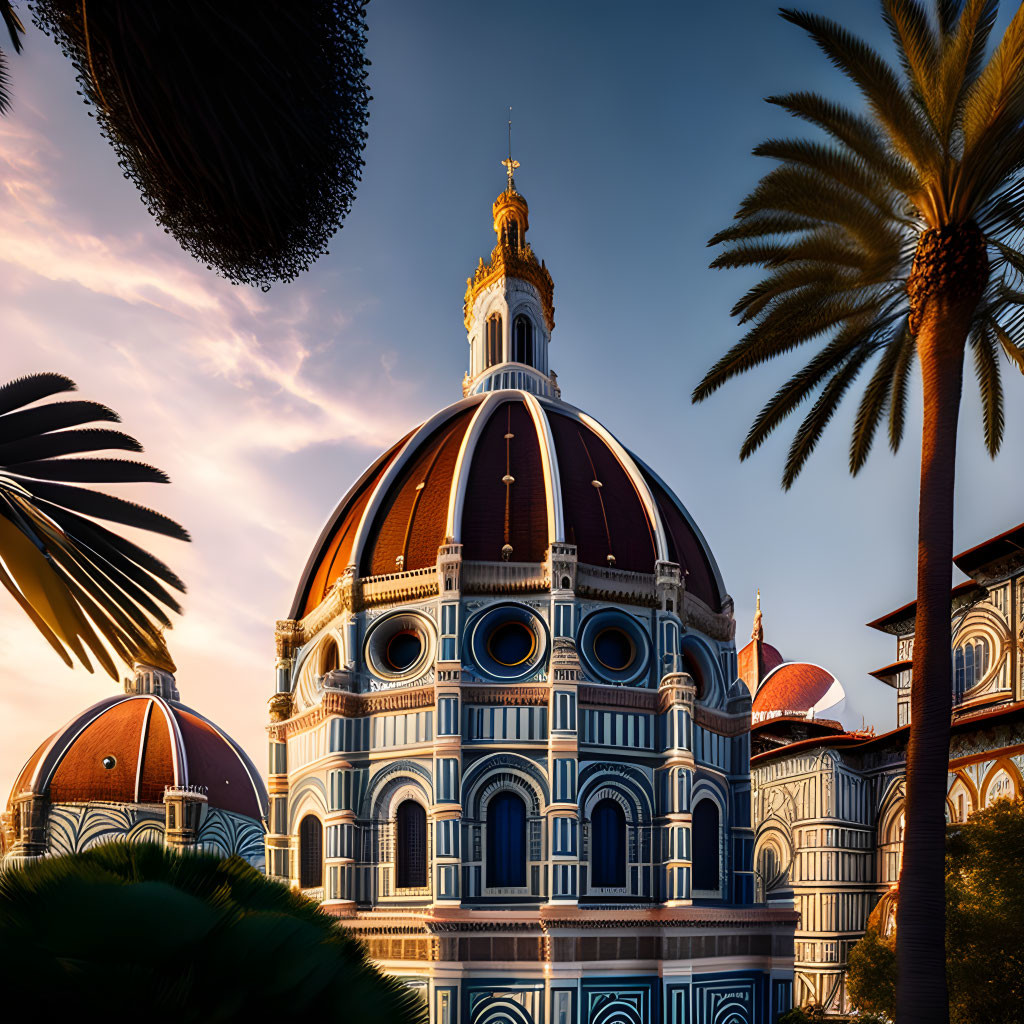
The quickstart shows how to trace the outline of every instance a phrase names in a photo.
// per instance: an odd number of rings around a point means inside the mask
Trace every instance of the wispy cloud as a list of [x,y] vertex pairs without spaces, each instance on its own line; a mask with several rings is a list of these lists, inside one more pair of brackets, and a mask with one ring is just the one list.
[[[84,396],[111,404],[146,447],[146,457],[171,473],[174,487],[131,494],[176,517],[194,534],[190,548],[154,537],[142,540],[177,568],[190,584],[186,615],[170,637],[183,694],[235,733],[261,763],[263,696],[270,691],[273,620],[286,613],[290,594],[323,516],[356,467],[394,439],[407,425],[402,398],[411,392],[384,357],[366,356],[351,319],[320,308],[317,287],[301,282],[267,295],[227,284],[167,245],[157,226],[100,232],[80,205],[66,156],[46,136],[44,123],[30,115],[0,123],[0,266],[0,308],[4,309],[5,376],[55,368],[75,378]],[[89,700],[110,691],[105,682],[66,671],[10,604],[0,600],[0,660],[7,676],[0,692],[0,786],[7,785],[32,747]],[[331,348],[356,354],[349,371],[354,379],[385,371],[395,404],[382,405],[369,388],[342,387],[321,369]],[[332,446],[345,471],[300,488],[281,465],[312,447]]]

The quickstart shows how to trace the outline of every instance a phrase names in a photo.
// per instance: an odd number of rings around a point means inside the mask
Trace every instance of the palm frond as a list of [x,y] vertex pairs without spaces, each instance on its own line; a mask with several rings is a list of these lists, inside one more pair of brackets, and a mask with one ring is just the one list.
[[892,380],[888,410],[888,432],[890,449],[894,454],[898,451],[902,441],[905,426],[908,382],[916,353],[915,340],[910,331],[905,317],[900,328],[899,340],[899,354],[892,371]]
[[1005,427],[1003,392],[999,365],[997,357],[998,343],[987,324],[983,324],[971,333],[970,343],[974,354],[974,365],[982,404],[985,447],[993,458],[998,454],[1002,441]]
[[893,153],[886,143],[885,135],[871,121],[848,110],[841,105],[813,93],[800,92],[768,97],[767,101],[822,129],[863,160],[894,188],[906,194],[918,186],[919,178],[913,168],[901,157]]
[[934,137],[895,72],[875,50],[834,21],[811,13],[783,9],[780,13],[784,19],[804,29],[814,40],[836,68],[857,85],[879,122],[884,126],[892,144],[920,173],[930,173],[938,168],[939,161]]
[[856,414],[849,452],[849,467],[852,475],[856,475],[863,468],[871,449],[877,429],[890,401],[892,390],[893,371],[901,356],[901,345],[898,337],[889,339],[882,350],[882,355],[865,388]]
[[1002,325],[993,320],[988,323],[990,327],[1010,361],[1024,374],[1024,351],[1012,339]]
[[935,128],[945,120],[945,113],[935,101],[940,98],[936,88],[940,46],[926,12],[917,0],[883,0],[882,6],[883,18],[889,28],[903,70],[916,100],[928,114],[931,124]]
[[855,380],[870,353],[867,348],[862,347],[850,354],[843,365],[835,371],[797,430],[787,456],[782,479],[783,489],[789,490],[809,457],[819,442],[825,428],[836,412],[843,396]]
[[91,401],[45,401],[76,386],[61,374],[41,374],[15,380],[0,388],[0,580],[46,639],[69,664],[71,655],[92,672],[92,658],[116,681],[116,659],[128,664],[140,660],[174,670],[161,630],[171,624],[165,609],[180,611],[180,606],[163,584],[183,591],[181,580],[161,561],[93,520],[102,519],[185,540],[189,535],[173,520],[139,504],[76,484],[93,483],[167,482],[166,474],[145,463],[105,457],[61,458],[111,449],[140,451],[138,441],[119,431],[83,426],[96,421],[118,422],[118,415],[107,407]]

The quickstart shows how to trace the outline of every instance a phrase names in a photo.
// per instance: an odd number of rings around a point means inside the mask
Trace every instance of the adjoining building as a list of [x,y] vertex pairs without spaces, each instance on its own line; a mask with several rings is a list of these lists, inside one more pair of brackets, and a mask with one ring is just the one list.
[[262,778],[242,749],[211,721],[181,703],[173,674],[147,665],[138,665],[133,678],[125,681],[125,692],[92,705],[43,742],[28,760],[15,783],[1,821],[4,867],[51,855],[80,852],[100,843],[118,840],[164,842],[169,848],[201,850],[225,856],[237,854],[262,870],[267,797]]
[[791,1004],[793,911],[755,904],[749,764],[750,694],[737,678],[733,610],[713,555],[687,511],[663,480],[592,416],[564,402],[547,357],[554,325],[553,280],[526,240],[529,207],[514,185],[510,159],[507,186],[492,206],[496,247],[468,281],[463,310],[470,362],[461,400],[441,410],[376,459],[337,506],[312,551],[288,619],[277,623],[277,691],[271,699],[268,872],[313,896],[363,939],[382,968],[423,989],[434,1024],[766,1024]]
[[[873,910],[887,929],[893,927],[902,849],[905,758],[909,727],[915,604],[910,603],[868,624],[896,638],[896,661],[871,674],[896,689],[898,728],[879,736],[849,731],[827,714],[836,693],[829,672],[811,666],[785,663],[779,653],[764,642],[759,615],[751,641],[738,656],[753,694],[752,769],[758,895],[770,906],[794,906],[801,918],[796,932],[794,1002],[819,1003],[836,1012],[849,1009],[844,977],[850,948],[861,937]],[[953,645],[950,676],[954,703],[948,779],[947,821],[960,822],[996,799],[1024,796],[1024,524],[955,557],[954,564],[971,579],[951,590]]]

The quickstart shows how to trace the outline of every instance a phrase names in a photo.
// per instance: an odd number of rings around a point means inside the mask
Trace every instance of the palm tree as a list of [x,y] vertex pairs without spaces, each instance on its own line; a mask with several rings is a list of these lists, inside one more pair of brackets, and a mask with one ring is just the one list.
[[997,13],[997,0],[936,0],[931,11],[917,0],[883,0],[882,12],[899,56],[899,71],[837,23],[813,14],[784,9],[782,17],[807,31],[833,65],[856,85],[867,104],[861,115],[814,93],[800,92],[768,100],[823,132],[827,139],[769,139],[753,152],[779,162],[741,203],[733,223],[709,242],[725,245],[712,267],[764,267],[765,276],[739,299],[732,311],[749,330],[709,371],[692,394],[700,402],[732,377],[816,339],[819,350],[764,404],[742,445],[741,458],[750,456],[783,420],[814,395],[789,449],[782,486],[790,487],[858,374],[874,362],[857,411],[848,461],[853,474],[863,466],[881,421],[887,420],[890,447],[896,451],[903,436],[909,377],[915,358],[920,362],[924,405],[921,460],[916,630],[913,658],[912,718],[907,761],[906,828],[899,902],[899,1024],[948,1019],[944,971],[943,886],[944,807],[951,708],[950,657],[950,599],[956,433],[965,355],[969,347],[982,396],[985,443],[994,457],[1004,430],[999,352],[1024,369],[1024,257],[1017,247],[1024,220],[1024,8],[1018,10],[997,48],[988,56],[988,41]]
[[[301,3],[243,3],[239,0],[177,0],[173,3],[140,3],[135,0],[35,0],[31,10],[36,25],[52,37],[76,67],[83,94],[115,151],[122,171],[137,187],[148,210],[190,255],[233,282],[269,287],[272,281],[291,281],[327,251],[327,245],[349,211],[361,173],[368,105],[365,0],[305,0]],[[9,0],[0,0],[0,10],[16,50],[22,30]],[[0,114],[9,106],[3,56],[0,52]]]
[[145,1018],[160,1021],[223,1022],[250,1020],[374,1021],[378,1024],[420,1024],[426,1020],[425,1004],[410,988],[375,971],[358,943],[310,900],[265,877],[236,856],[225,861],[209,854],[172,852],[157,844],[112,842],[79,854],[41,860],[0,874],[0,976],[8,990],[30,992],[34,1013],[42,1019],[101,1020],[141,1007]]
[[160,629],[172,625],[164,609],[182,610],[167,587],[184,593],[184,584],[164,563],[135,544],[93,521],[98,518],[188,541],[188,535],[177,523],[143,506],[76,484],[96,483],[167,482],[165,473],[141,462],[91,455],[106,450],[141,452],[141,444],[119,430],[84,426],[94,422],[116,423],[120,419],[110,408],[91,401],[38,402],[77,389],[72,380],[56,373],[43,373],[20,378],[0,387],[0,581],[69,668],[73,664],[69,651],[91,672],[87,648],[115,682],[118,677],[114,655],[129,666],[138,661],[175,671]]

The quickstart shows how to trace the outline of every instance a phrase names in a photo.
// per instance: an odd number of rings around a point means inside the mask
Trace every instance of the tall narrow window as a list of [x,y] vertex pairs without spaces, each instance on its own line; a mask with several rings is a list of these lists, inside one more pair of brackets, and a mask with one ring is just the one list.
[[598,888],[620,888],[626,886],[626,824],[624,812],[618,802],[609,798],[598,802],[594,808],[591,819],[591,886]]
[[518,250],[519,246],[519,226],[517,221],[510,219],[506,225],[506,236],[509,246],[514,250]]
[[954,653],[954,703],[958,703],[966,692],[982,681],[988,670],[989,654],[989,645],[984,637],[974,637],[957,646]]
[[340,665],[339,651],[337,643],[334,639],[327,639],[323,646],[321,661],[321,675],[338,669]]
[[513,325],[513,361],[533,366],[534,362],[533,353],[533,337],[532,322],[525,315],[520,315],[515,318]]
[[301,820],[299,830],[299,881],[301,889],[315,888],[323,885],[323,829],[320,821],[315,815],[309,814]]
[[705,799],[698,802],[693,809],[692,822],[692,888],[696,891],[716,891],[720,889],[719,865],[719,811],[717,806],[711,799]]
[[485,327],[486,332],[485,343],[485,368],[495,365],[503,361],[502,354],[502,317],[496,314],[488,318]]
[[407,800],[398,806],[396,828],[397,887],[402,888],[413,888],[427,886],[427,822],[425,809],[415,800]]
[[526,831],[525,824],[526,810],[522,799],[510,792],[500,792],[488,802],[486,819],[487,845],[486,886],[493,888],[522,887],[526,885]]

